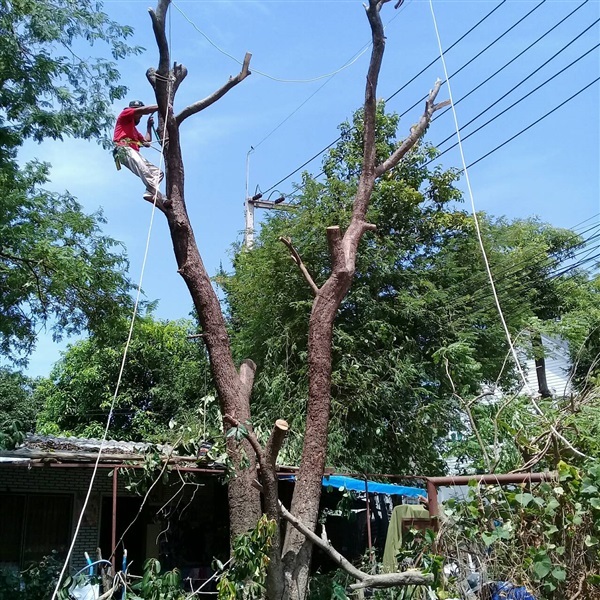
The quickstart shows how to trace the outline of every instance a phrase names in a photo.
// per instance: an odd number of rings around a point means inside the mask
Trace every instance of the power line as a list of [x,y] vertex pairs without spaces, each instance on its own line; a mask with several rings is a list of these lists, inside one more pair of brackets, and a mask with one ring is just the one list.
[[[266,135],[257,143],[253,145],[253,149],[255,150],[261,145],[305,105],[330,82],[337,73],[334,73],[299,105],[286,117]],[[408,5],[410,1],[406,3],[403,3],[399,10],[397,10],[393,18],[388,21],[384,27],[384,30],[397,18]],[[353,61],[356,57],[360,56],[373,44],[370,41],[362,47],[354,56],[349,59],[349,61]]]
[[[496,115],[462,138],[463,141],[475,134],[516,106],[529,97],[543,88],[547,84],[581,60],[593,51],[600,47],[600,42],[572,62],[516,101]],[[424,167],[456,147],[459,143],[455,143],[442,151],[434,158],[427,162]],[[477,118],[486,112],[494,105],[507,95],[506,93],[504,96],[492,104],[489,108],[482,112],[476,117],[460,128],[460,132]],[[435,147],[437,147],[457,134],[452,134]]]
[[[599,81],[600,81],[600,76],[595,79],[558,105],[553,108],[521,130],[488,152],[469,164],[467,169],[488,157],[527,131],[571,101]],[[536,88],[518,101],[466,136],[464,139],[466,139],[487,125],[540,88]],[[453,148],[458,144],[454,145],[438,154],[437,156],[424,163],[423,167],[435,161],[441,156]],[[543,84],[547,83],[552,79],[574,64],[572,63],[553,76]],[[598,47],[599,43],[575,61],[576,62]],[[321,171],[314,179],[319,177],[325,172]],[[462,173],[464,169],[458,172]]]
[[[506,280],[518,277],[531,268],[544,268],[549,270],[545,275],[546,280],[555,280],[570,272],[582,267],[594,258],[585,256],[574,263],[559,269],[563,261],[558,259],[550,260],[548,256],[542,256],[538,259],[526,260],[527,266],[503,274],[496,272],[499,293],[503,295],[510,294],[511,297],[519,297],[533,289],[533,285],[524,281],[515,283],[508,287],[506,285]],[[447,308],[452,308],[460,306],[480,304],[490,299],[488,293],[484,287],[477,287],[473,293],[460,295],[443,305]],[[465,279],[444,291],[451,294],[454,288],[463,287],[471,283],[475,285],[482,274]],[[596,243],[594,246],[582,248],[575,256],[595,251],[600,248],[600,243]]]
[[467,164],[467,169],[483,160],[524,133],[571,101],[596,83],[600,80],[599,76],[574,94],[533,122],[526,127],[479,158],[468,165]]
[[[564,46],[551,57],[529,74],[491,104],[466,123],[460,127],[460,131],[466,128],[484,114],[500,102],[532,77],[586,33],[593,27],[600,22],[600,18],[598,18],[568,43]],[[583,54],[525,95],[472,133],[464,137],[463,140],[488,124],[515,106],[523,100],[539,90],[548,83],[571,67],[594,50],[597,49],[600,44],[596,45]],[[435,146],[439,147],[449,140],[456,136],[456,133],[452,133]],[[456,144],[447,149],[455,147]]]
[[[444,51],[444,55],[446,54],[480,25],[507,1],[503,0],[481,19]],[[440,56],[437,56],[427,65],[407,82],[404,84],[390,96],[387,98],[386,102],[392,99],[425,72],[433,65],[440,60]]]
[[[515,262],[503,268],[496,269],[496,277],[502,279],[515,277],[526,272],[530,267],[539,268],[552,268],[557,267],[563,262],[575,258],[587,250],[589,243],[600,238],[600,233],[596,233],[585,239],[584,239],[569,250],[574,253],[569,258],[561,259],[545,254],[540,255],[536,258],[527,257],[520,261]],[[477,284],[480,278],[481,273],[476,273],[471,276],[455,284],[447,289],[448,292],[452,292],[454,288],[463,287],[472,283]],[[600,223],[591,228],[592,230],[600,228]]]
[[[329,73],[306,79],[289,79],[277,78],[257,69],[253,68],[252,72],[274,81],[285,83],[309,83],[329,78],[344,70],[356,62],[368,48],[368,44],[364,49],[344,64],[339,68]],[[216,49],[221,53],[236,62],[237,64],[242,65],[242,62],[231,54],[220,47],[190,19],[184,11],[172,0],[171,3],[190,25],[199,33]]]
[[[466,94],[458,100],[456,102],[457,105],[462,101],[478,90],[515,61],[527,52],[548,35],[591,0],[585,0],[583,2],[549,29],[523,50],[488,77],[474,87]],[[433,118],[433,122],[445,114],[451,108],[447,108]]]
[[[456,75],[472,63],[490,48],[522,22],[543,5],[547,0],[543,0],[522,17],[509,28],[491,42],[456,71],[449,76],[447,78],[444,82],[445,84]],[[404,116],[413,109],[427,99],[428,95],[426,94],[405,111],[399,115],[400,118]],[[387,102],[396,94],[394,94],[385,100]]]
[[[537,69],[522,80],[515,86],[491,105],[481,112],[474,118],[460,128],[461,131],[467,126],[482,115],[516,89],[567,48],[599,22],[599,18],[590,25],[567,44],[564,46],[549,59],[542,64]],[[550,29],[527,48],[489,77],[469,92],[467,96],[471,94],[475,91],[482,85],[488,81],[522,54],[569,17],[589,1],[590,0],[586,0]],[[493,119],[465,137],[464,139],[468,138],[474,133],[500,116],[530,95],[534,93],[541,87],[572,66],[579,60],[597,48],[599,46],[596,46],[556,74],[518,101],[503,111]],[[279,181],[267,191],[269,191],[277,186],[290,177],[295,174],[336,143],[341,139],[341,136],[335,140],[319,152],[314,155],[306,161],[291,173]],[[459,72],[472,61],[476,57],[474,57],[449,77],[449,79]],[[437,146],[441,145],[457,134],[453,134],[449,136],[439,144]],[[411,108],[399,115],[401,117],[411,110],[415,106],[422,100],[415,104]],[[437,158],[457,145],[455,144],[437,156]],[[315,179],[321,176],[325,172],[321,171],[315,178]],[[528,13],[524,16],[527,16],[531,13]],[[475,56],[479,56],[480,52]],[[536,7],[539,7],[539,3]]]

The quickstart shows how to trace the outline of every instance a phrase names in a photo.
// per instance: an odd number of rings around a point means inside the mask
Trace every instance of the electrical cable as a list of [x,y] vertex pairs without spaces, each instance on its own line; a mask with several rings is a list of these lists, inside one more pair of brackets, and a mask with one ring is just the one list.
[[[490,76],[473,88],[462,98],[456,101],[456,105],[463,99],[475,92],[483,85],[508,66],[556,28],[565,21],[577,11],[590,1],[586,0],[564,17],[538,38],[531,44]],[[281,184],[317,158],[341,139],[341,137],[337,137],[333,142],[311,157],[296,169],[273,185],[269,190]],[[574,40],[572,40],[558,52],[553,57],[553,58],[565,49],[586,32],[599,21],[595,21],[595,22],[578,35]],[[406,114],[426,98],[425,96],[411,107],[399,115],[400,118]],[[417,77],[412,79],[406,84],[400,88],[385,101],[387,102]],[[466,66],[476,58],[474,57],[449,77],[451,78],[459,72]],[[446,53],[459,41],[467,34],[465,34],[444,52]],[[449,108],[434,118],[434,120],[449,110],[451,109]],[[325,173],[322,171],[314,177],[316,179]],[[439,57],[430,63],[427,68],[439,59]],[[513,88],[514,89],[527,79],[527,78]],[[488,110],[490,107],[478,115],[479,116]],[[548,61],[538,68],[542,68]],[[423,73],[425,69],[417,75],[417,76]],[[455,137],[454,133],[449,137]],[[467,32],[468,34],[473,28]],[[504,96],[498,100],[499,102]],[[467,126],[464,124],[463,128]],[[469,124],[473,121],[469,121]],[[291,196],[292,194],[287,195]]]
[[524,133],[571,101],[599,81],[600,81],[600,77],[599,76],[568,98],[520,131],[468,165],[467,168],[471,167],[488,157],[492,154]]
[[[600,18],[598,18],[583,31],[550,58],[511,88],[491,104],[466,123],[460,127],[462,131],[518,88],[536,74],[544,67],[594,26],[600,22]],[[476,130],[463,138],[463,142],[468,137],[494,120],[512,108],[531,95],[535,93],[558,76],[570,68],[600,46],[600,42],[583,54],[554,74],[525,95],[498,114]],[[439,143],[435,147],[439,147],[457,135],[453,133]]]
[[[547,0],[543,0],[522,17],[509,28],[491,42],[457,70],[449,76],[447,78],[443,83],[445,83],[463,70],[472,63],[496,43],[500,40],[544,4]],[[428,95],[426,94],[402,113],[398,116],[401,118],[420,104],[427,99]],[[386,104],[395,94],[385,100]],[[452,109],[449,107],[445,112]]]
[[[156,181],[152,212],[149,224],[145,248],[135,301],[128,334],[124,349],[116,385],[103,434],[85,498],[84,499],[71,542],[56,584],[51,600],[57,600],[60,587],[74,549],[84,516],[91,494],[97,473],[102,452],[105,445],[113,415],[114,408],[120,387],[137,314],[141,295],[142,286],[149,250],[150,242],[159,190],[158,185],[159,181]],[[165,113],[163,133],[163,141],[166,137],[168,115]],[[161,153],[158,169],[160,173],[164,162],[164,146]],[[169,85],[167,97],[169,98],[172,82],[169,78]]]
[[556,428],[553,424],[548,421],[540,407],[532,396],[532,392],[521,365],[508,328],[497,293],[492,272],[487,258],[480,228],[467,166],[462,145],[459,126],[450,83],[448,79],[448,73],[432,0],[428,0],[430,7],[441,59],[448,87],[448,91],[453,114],[465,179],[471,203],[474,222],[479,243],[498,313],[517,369],[523,381],[524,387],[530,397],[530,401],[539,415],[547,421],[554,434],[579,456],[585,457],[585,455],[575,448]]
[[[466,94],[456,101],[456,105],[457,105],[478,90],[506,68],[527,52],[548,35],[589,2],[591,0],[584,0],[583,2],[549,29],[510,60],[492,74],[475,86]],[[438,119],[451,109],[447,108],[433,117],[432,122]]]
[[[499,268],[496,272],[496,279],[503,279],[518,276],[533,268],[553,268],[558,265],[567,260],[571,260],[586,251],[590,243],[600,238],[600,233],[596,233],[584,240],[569,250],[573,254],[567,258],[563,258],[553,257],[547,254],[543,254],[535,258],[527,257],[520,261],[514,262],[503,268]],[[476,286],[479,282],[479,274],[476,273],[449,287],[446,291],[451,293],[454,289],[467,287],[472,281]],[[600,228],[600,223],[595,228]],[[549,264],[544,264],[547,260]],[[482,292],[481,287],[478,292]]]
[[[502,0],[502,1],[466,32],[446,49],[445,53],[447,53],[455,47],[460,42],[465,38],[503,5],[507,0]],[[439,56],[435,58],[427,65],[407,82],[404,84],[390,96],[386,99],[386,103],[393,98],[424,73],[433,65],[440,60]]]
[[[535,266],[537,260],[531,260],[528,268],[524,268],[508,273],[503,278],[497,271],[495,279],[498,283],[498,288],[502,294],[510,294],[511,297],[522,296],[535,287],[525,282],[518,282],[514,283],[508,288],[504,286],[504,282],[510,277],[512,279],[517,276]],[[559,266],[562,261],[555,261],[554,263],[542,264],[548,257],[546,256],[540,257],[537,262],[541,266],[550,270],[545,274],[546,280],[552,280],[560,278],[565,274],[580,268],[592,261],[587,255],[581,259],[559,270]],[[489,297],[488,292],[482,287],[478,287],[470,294],[464,294],[452,299],[444,304],[444,309],[451,309],[468,305],[480,304],[486,301]],[[442,291],[450,295],[453,289],[464,288],[470,281],[475,283],[479,275],[474,275]],[[600,243],[590,247],[586,247],[577,255],[597,251],[600,247]]]
[[[599,47],[600,47],[600,42],[569,64],[510,105],[468,134],[463,137],[461,141],[464,141],[484,128],[506,113],[526,99],[540,90],[547,84],[566,71]],[[512,91],[512,89],[483,111],[464,125],[461,126],[461,131],[476,119],[496,104]],[[426,166],[448,152],[455,148],[458,144],[458,141],[441,152],[434,158],[423,165]],[[435,146],[437,148],[457,134],[453,133]]]
[[[257,149],[261,145],[269,138],[295,114],[305,105],[331,81],[336,74],[333,74],[311,94],[274,128],[264,137],[257,143],[252,146],[253,150]],[[410,2],[402,4],[400,8],[396,13],[393,18],[388,21],[384,27],[384,31],[400,14],[408,5]],[[372,44],[371,41],[366,44],[349,60],[353,60],[354,58],[363,54]]]
[[[521,135],[558,110],[595,84],[600,81],[600,77],[597,77],[578,91],[515,134],[491,150],[469,164],[466,168],[470,168],[491,155]],[[514,106],[513,104],[495,117],[466,136],[464,139],[466,139],[481,129]],[[425,162],[423,166],[426,166],[434,162],[441,156],[459,144],[454,144],[453,146],[441,152],[431,159]],[[536,88],[528,94],[515,103],[516,104],[528,96],[535,92],[539,88]],[[300,167],[296,171],[303,167],[316,157],[315,156]],[[325,173],[322,171],[312,179],[316,179]],[[597,48],[599,44],[586,53],[587,54]],[[291,193],[289,197],[296,197],[298,192],[293,195]],[[458,172],[463,173],[464,169]]]

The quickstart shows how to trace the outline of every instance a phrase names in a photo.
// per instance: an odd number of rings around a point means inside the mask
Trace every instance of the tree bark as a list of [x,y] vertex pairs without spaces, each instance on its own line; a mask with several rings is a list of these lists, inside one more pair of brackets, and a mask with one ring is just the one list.
[[[219,398],[222,412],[230,414],[246,425],[250,418],[250,398],[255,368],[253,361],[245,361],[238,372],[233,360],[225,320],[216,294],[199,252],[185,204],[184,171],[180,143],[179,122],[172,109],[176,90],[188,71],[181,65],[176,65],[170,70],[169,50],[165,34],[165,18],[171,0],[159,0],[156,11],[149,10],[159,53],[159,63],[157,71],[148,71],[148,78],[154,89],[159,109],[159,129],[161,133],[166,129],[164,152],[166,176],[166,193],[172,205],[163,211],[167,218],[179,273],[185,281],[198,314],[210,360],[211,370]],[[247,440],[241,446],[229,438],[226,446],[237,475],[229,481],[228,490],[231,539],[255,526],[261,512],[259,494],[252,484],[256,476],[256,462],[254,454]],[[250,464],[245,470],[240,468],[244,452]],[[247,72],[224,91],[221,96],[246,76]],[[195,108],[188,111],[191,115],[202,108]]]

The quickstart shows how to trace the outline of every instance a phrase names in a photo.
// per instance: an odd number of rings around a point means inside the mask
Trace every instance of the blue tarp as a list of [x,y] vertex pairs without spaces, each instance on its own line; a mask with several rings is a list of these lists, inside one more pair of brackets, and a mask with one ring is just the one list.
[[[412,497],[427,496],[426,491],[421,488],[411,487],[394,484],[389,484],[371,481],[368,481],[368,489],[369,493],[377,493],[391,495],[400,495]],[[324,477],[322,483],[324,487],[343,488],[354,491],[365,492],[365,480],[342,476],[333,475]],[[281,478],[282,480],[295,481],[295,475],[287,475]]]

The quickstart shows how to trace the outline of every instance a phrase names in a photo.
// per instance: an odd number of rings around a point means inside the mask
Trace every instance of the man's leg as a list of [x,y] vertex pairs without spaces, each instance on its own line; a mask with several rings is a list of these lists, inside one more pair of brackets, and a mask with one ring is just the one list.
[[147,193],[152,196],[152,201],[155,196],[164,203],[167,199],[159,190],[159,185],[165,175],[155,166],[147,160],[137,151],[128,147],[124,147],[124,150],[122,163],[142,180],[147,190]]

